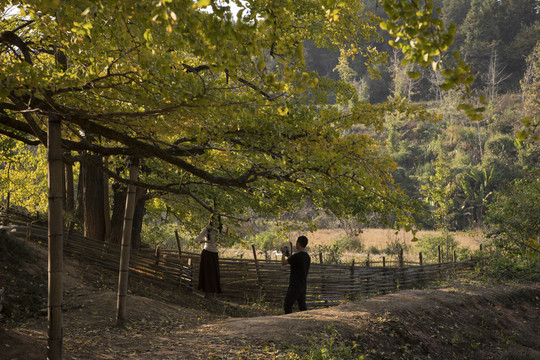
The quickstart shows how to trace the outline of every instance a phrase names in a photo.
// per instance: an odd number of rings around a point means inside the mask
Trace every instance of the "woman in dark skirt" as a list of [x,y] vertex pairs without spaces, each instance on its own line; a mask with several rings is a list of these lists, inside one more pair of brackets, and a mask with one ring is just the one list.
[[219,264],[217,244],[217,239],[218,231],[214,225],[213,220],[210,220],[209,225],[199,234],[195,240],[195,242],[204,242],[204,248],[201,254],[199,274],[199,280],[198,289],[205,293],[205,298],[212,299],[216,299],[216,293],[221,293]]

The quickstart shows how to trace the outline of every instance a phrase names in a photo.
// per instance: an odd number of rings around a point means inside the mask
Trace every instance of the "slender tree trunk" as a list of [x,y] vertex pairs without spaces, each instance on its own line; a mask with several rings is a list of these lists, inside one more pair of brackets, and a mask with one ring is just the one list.
[[[103,196],[104,214],[104,239],[109,239],[110,234],[111,230],[111,217],[110,212],[109,189],[109,177],[105,172],[103,175],[103,192],[104,198]],[[109,157],[107,155],[104,159],[104,168],[108,168]]]
[[[117,244],[121,244],[123,229],[123,220],[125,209],[126,193],[126,189],[122,184],[115,183],[113,186],[113,205],[111,221],[111,232],[108,241]],[[142,188],[137,188],[136,195],[136,201],[135,210],[133,218],[132,239],[131,246],[135,249],[139,249],[141,244],[141,235],[143,219],[146,212],[146,203],[147,199],[146,194],[147,190]]]
[[48,162],[49,166],[48,177],[49,196],[48,229],[48,282],[49,286],[48,295],[48,359],[54,360],[58,360],[62,359],[62,310],[63,286],[63,239],[62,235],[63,227],[63,166],[61,142],[61,125],[60,120],[57,116],[51,115],[48,121]]
[[[84,218],[84,236],[99,240],[105,240],[105,227],[104,202],[103,173],[99,168],[88,161],[85,161],[80,164],[84,169],[83,200]],[[92,162],[103,162],[100,156],[92,156]]]
[[[124,220],[119,273],[119,282],[117,298],[117,326],[124,326],[126,317],[126,302],[128,283],[128,275],[130,252],[131,238],[133,222],[133,217],[136,199],[136,186],[130,183],[128,186]],[[132,163],[130,167],[130,181],[136,181],[138,177],[138,162],[136,159],[132,159]]]
[[64,205],[67,212],[73,213],[74,209],[75,200],[74,195],[74,186],[73,165],[68,162],[64,163],[65,173],[65,191],[66,189],[65,197],[65,203]]
[[79,168],[79,177],[77,185],[76,201],[75,208],[75,216],[76,222],[82,226],[84,223],[84,212],[83,207],[84,199],[83,195],[84,191],[83,191],[85,180],[84,181],[85,175],[84,167],[81,161]]
[[140,249],[141,243],[141,235],[143,220],[144,216],[146,212],[146,197],[147,189],[141,188],[137,188],[136,195],[136,202],[132,232],[132,242],[131,244],[134,249]]
[[113,198],[113,202],[111,220],[111,228],[108,240],[109,242],[117,244],[121,244],[122,234],[122,228],[125,209],[126,189],[124,185],[117,182],[114,182],[112,186]]

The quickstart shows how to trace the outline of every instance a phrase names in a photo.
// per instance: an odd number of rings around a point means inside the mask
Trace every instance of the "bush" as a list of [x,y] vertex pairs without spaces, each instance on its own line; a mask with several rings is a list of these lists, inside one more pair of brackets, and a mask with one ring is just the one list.
[[400,256],[399,255],[402,249],[404,253],[405,253],[409,251],[409,246],[403,242],[400,242],[398,238],[396,238],[392,240],[388,242],[387,241],[386,248],[382,251],[388,255]]
[[485,246],[484,251],[478,251],[473,255],[476,261],[475,272],[479,279],[487,282],[494,283],[513,281],[540,282],[540,258],[528,257],[516,257],[500,248],[497,244],[491,242]]
[[343,237],[338,238],[333,242],[344,251],[355,252],[362,252],[364,248],[364,246],[360,240],[356,238],[351,238],[347,236],[343,236]]
[[376,247],[377,246],[372,245],[367,249],[368,254],[377,255],[381,254],[383,251]]
[[495,246],[499,248],[501,252],[509,256],[534,257],[538,258],[540,254],[540,180],[534,178],[529,181],[521,180],[514,183],[507,193],[499,192],[495,194],[495,198],[493,202],[489,204],[485,219],[485,223],[489,226],[490,230],[488,237],[492,239]]
[[323,258],[323,262],[327,264],[340,264],[343,253],[343,250],[336,241],[333,244],[329,245],[319,245],[319,252],[321,253]]
[[284,243],[288,243],[288,238],[284,232],[278,228],[275,227],[256,235],[252,236],[248,239],[249,245],[253,244],[257,249],[264,250],[278,250]]
[[434,236],[428,235],[419,239],[419,240],[416,244],[416,249],[421,252],[422,252],[423,258],[426,262],[438,262],[438,248],[440,245],[441,251],[441,261],[445,262],[453,260],[453,253],[455,250],[457,260],[469,258],[471,254],[471,249],[464,247],[460,247],[458,243],[453,236],[442,236],[444,235]]

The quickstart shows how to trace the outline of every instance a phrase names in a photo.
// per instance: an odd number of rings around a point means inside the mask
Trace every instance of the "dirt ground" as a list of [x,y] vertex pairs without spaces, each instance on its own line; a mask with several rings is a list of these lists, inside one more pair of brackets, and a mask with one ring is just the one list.
[[[67,260],[65,268],[64,331],[64,359],[296,359],[314,349],[349,349],[341,356],[325,357],[336,359],[357,358],[370,359],[540,359],[540,284],[529,284],[489,286],[458,282],[437,289],[401,291],[356,302],[345,302],[335,307],[280,316],[280,310],[259,306],[241,306],[224,301],[210,302],[195,294],[152,294],[148,297],[131,294],[128,298],[128,322],[124,328],[115,327],[116,296],[111,284],[115,281],[96,280],[97,272]],[[0,323],[0,359],[45,359],[47,343],[47,311],[41,311],[16,321]],[[34,265],[46,262],[46,255],[41,247],[35,247]]]

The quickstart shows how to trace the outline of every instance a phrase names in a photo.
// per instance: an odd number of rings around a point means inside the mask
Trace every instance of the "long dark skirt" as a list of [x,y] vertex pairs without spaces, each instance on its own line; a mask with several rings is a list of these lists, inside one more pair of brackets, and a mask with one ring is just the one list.
[[201,257],[199,273],[199,280],[198,289],[206,293],[222,293],[220,282],[220,273],[219,266],[218,253],[205,250],[202,250]]

